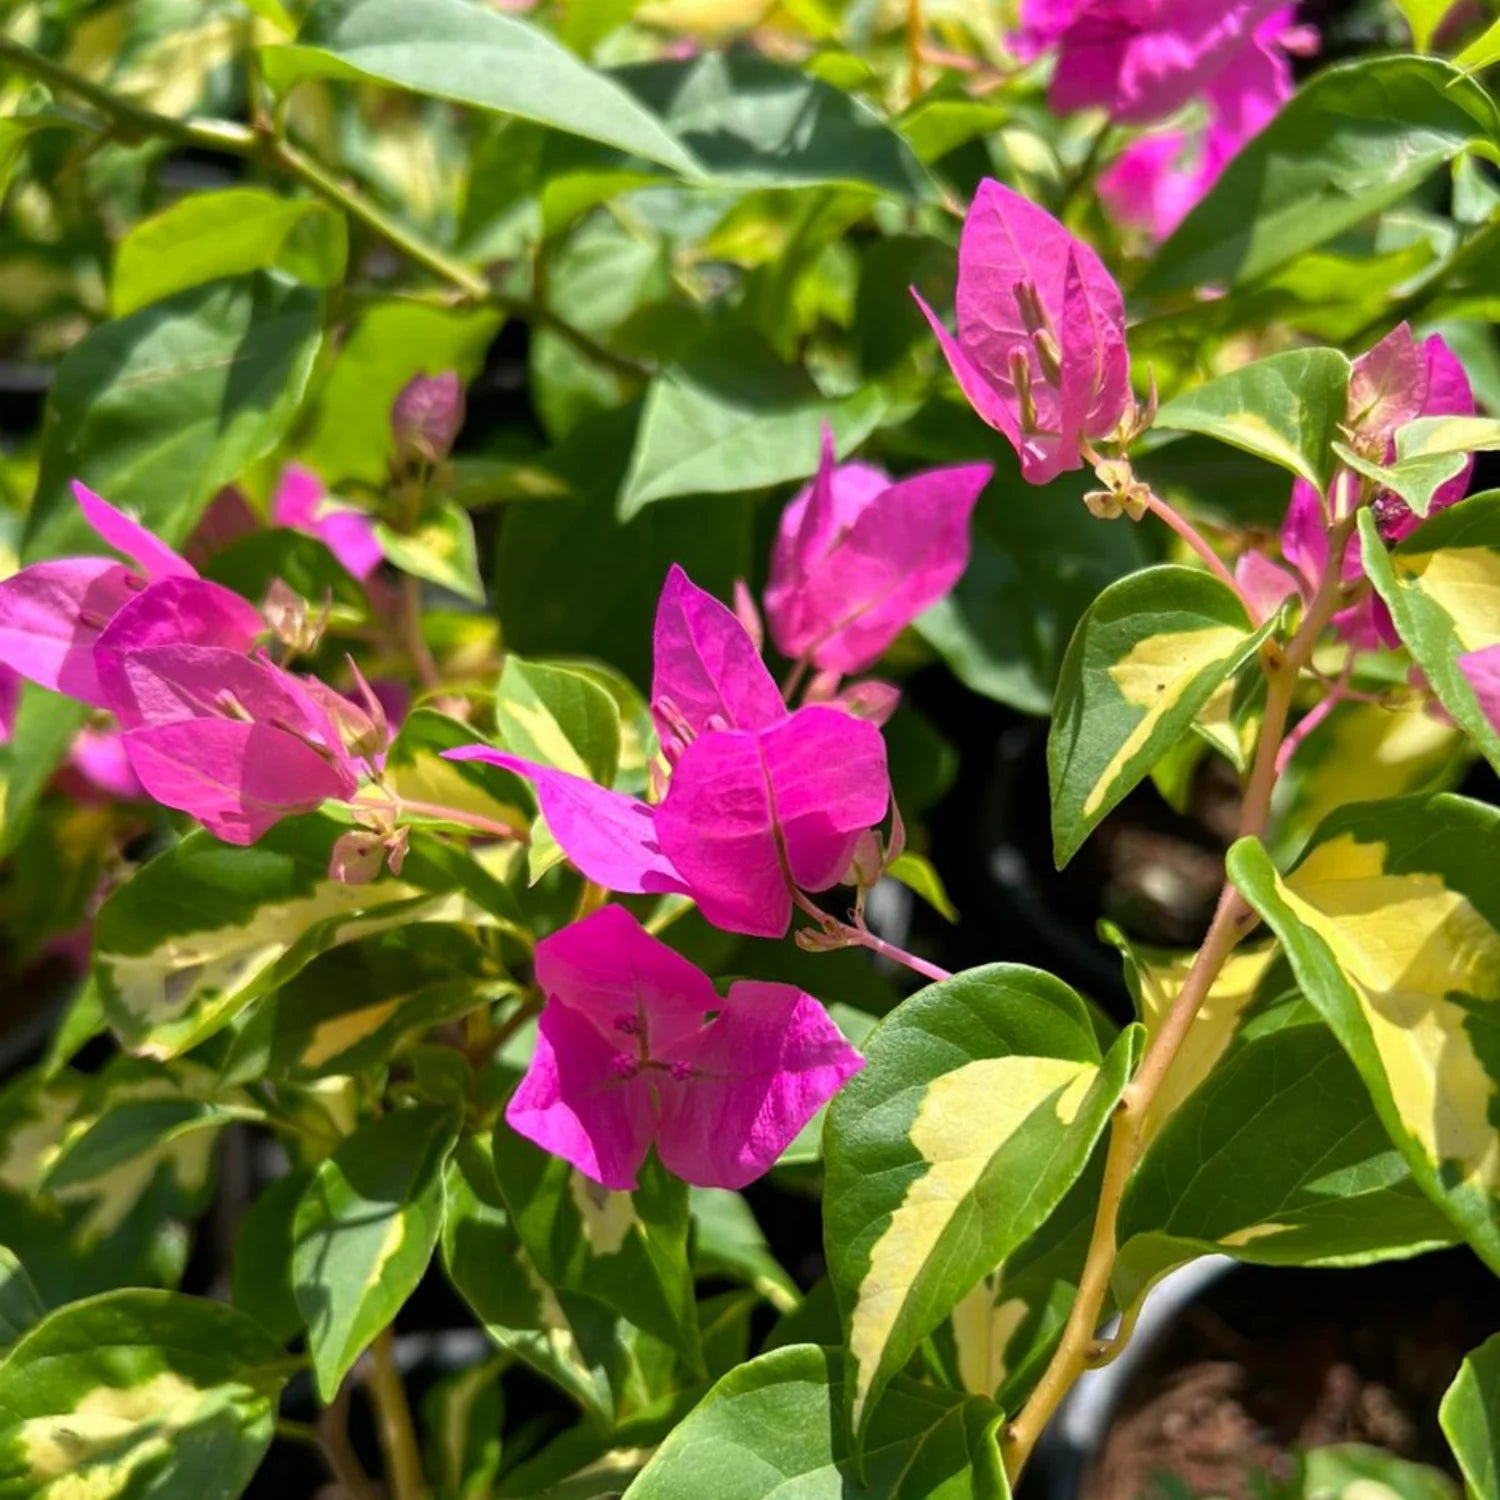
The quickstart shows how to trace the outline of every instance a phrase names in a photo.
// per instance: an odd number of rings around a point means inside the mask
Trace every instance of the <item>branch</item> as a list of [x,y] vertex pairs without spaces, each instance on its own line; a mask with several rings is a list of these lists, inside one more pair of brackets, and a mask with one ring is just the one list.
[[[1004,1436],[1003,1449],[1008,1474],[1014,1482],[1058,1405],[1085,1369],[1109,1350],[1095,1338],[1108,1294],[1117,1248],[1118,1219],[1126,1190],[1144,1145],[1144,1123],[1200,1008],[1254,914],[1226,876],[1209,930],[1177,997],[1148,1048],[1139,1070],[1124,1090],[1113,1116],[1098,1209],[1079,1286],[1058,1347],[1032,1394]],[[1256,753],[1242,803],[1239,837],[1261,836],[1267,824],[1279,750],[1285,735],[1295,686],[1320,637],[1341,602],[1341,561],[1355,522],[1352,515],[1339,522],[1329,533],[1329,564],[1299,628],[1284,651],[1266,647],[1267,697]]]
[[429,1493],[423,1470],[409,1403],[395,1359],[393,1334],[388,1327],[375,1338],[370,1350],[371,1362],[366,1387],[376,1410],[378,1430],[391,1493],[395,1500],[420,1500]]
[[0,37],[0,61],[35,79],[86,102],[108,121],[108,132],[131,144],[155,137],[193,148],[237,156],[281,170],[342,210],[418,266],[455,288],[466,301],[490,306],[556,333],[585,357],[622,377],[639,378],[650,374],[648,366],[613,351],[547,308],[494,290],[482,270],[456,258],[392,216],[284,138],[228,120],[179,119],[140,107],[76,72],[8,38]]

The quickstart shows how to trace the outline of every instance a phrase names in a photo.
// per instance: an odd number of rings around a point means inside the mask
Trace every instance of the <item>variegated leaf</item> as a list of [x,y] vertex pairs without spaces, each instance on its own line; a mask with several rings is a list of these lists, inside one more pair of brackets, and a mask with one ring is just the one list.
[[874,1500],[1008,1500],[1010,1493],[999,1454],[1000,1411],[989,1402],[901,1379],[893,1384],[874,1421],[862,1466],[852,1456],[843,1418],[847,1395],[837,1350],[795,1344],[764,1355],[726,1375],[673,1431],[625,1493],[625,1500],[804,1500],[842,1500],[855,1495]]
[[1237,886],[1281,939],[1302,991],[1327,1021],[1358,1070],[1386,1127],[1419,1183],[1485,1259],[1500,1269],[1500,1133],[1495,1126],[1500,1079],[1500,866],[1495,861],[1500,815],[1495,809],[1456,796],[1438,795],[1360,804],[1329,817],[1296,867],[1282,878],[1257,842],[1245,839],[1231,849],[1228,868]]
[[1461,1469],[1472,1500],[1500,1500],[1500,1334],[1496,1335],[1467,1356],[1441,1403],[1439,1419]]
[[1435,515],[1388,553],[1371,514],[1360,512],[1360,529],[1365,569],[1393,616],[1401,638],[1444,707],[1496,768],[1500,771],[1500,734],[1484,713],[1472,687],[1457,663],[1462,656],[1500,643],[1500,495],[1500,490],[1475,497]]
[[1054,847],[1059,866],[1067,862],[1101,820],[1184,734],[1221,686],[1255,651],[1261,639],[1232,590],[1206,572],[1167,564],[1135,573],[1105,589],[1080,621],[1064,659],[1048,743]]
[[457,1133],[448,1110],[421,1106],[396,1110],[362,1124],[316,1172],[301,1199],[294,1219],[293,1282],[298,1307],[306,1322],[316,1384],[323,1401],[331,1400],[353,1362],[394,1317],[424,1275],[438,1236],[442,1210],[442,1170]]
[[246,1487],[272,1437],[278,1393],[296,1364],[248,1317],[222,1304],[161,1292],[132,1290],[110,1293],[63,1307],[33,1327],[0,1363],[0,1496],[5,1500],[126,1500],[148,1495],[158,1500],[231,1500]]
[[101,906],[95,929],[95,975],[108,1019],[127,1048],[150,1057],[171,1058],[192,1048],[229,1022],[245,1005],[284,982],[321,952],[384,929],[420,921],[488,922],[493,919],[439,866],[414,848],[399,879],[387,877],[362,885],[342,884],[328,877],[329,858],[340,827],[328,818],[287,819],[249,849],[224,844],[203,830],[190,835],[139,870]]
[[927,1335],[1043,1222],[1083,1169],[1131,1069],[1138,1030],[1128,1031],[1104,1058],[1083,1001],[1060,981],[1032,969],[999,964],[963,974],[917,993],[882,1022],[866,1043],[867,1064],[831,1104],[825,1138],[825,1233],[830,1270],[850,1346],[850,1414],[857,1437],[866,1433],[881,1393]]
[[1333,464],[1332,443],[1337,439],[1345,414],[1350,368],[1348,358],[1332,348],[1310,348],[1269,355],[1193,388],[1160,406],[1154,425],[1160,429],[1203,434],[1277,464],[1322,490],[1331,478]]

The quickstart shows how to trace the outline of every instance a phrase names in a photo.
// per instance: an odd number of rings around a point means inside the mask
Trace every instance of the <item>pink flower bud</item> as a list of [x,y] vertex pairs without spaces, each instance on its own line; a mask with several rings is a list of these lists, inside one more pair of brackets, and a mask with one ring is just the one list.
[[391,423],[398,454],[403,459],[417,458],[430,463],[440,463],[448,454],[464,422],[464,394],[461,381],[455,372],[449,371],[433,376],[418,373],[403,388],[392,406]]

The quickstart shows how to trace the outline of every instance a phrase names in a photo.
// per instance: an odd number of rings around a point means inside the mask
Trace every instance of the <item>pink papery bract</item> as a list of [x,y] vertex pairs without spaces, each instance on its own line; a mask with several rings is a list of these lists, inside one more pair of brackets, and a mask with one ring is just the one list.
[[302,531],[322,541],[346,571],[362,582],[367,580],[381,564],[383,555],[373,520],[365,513],[330,502],[317,475],[298,465],[288,465],[272,501],[271,520],[273,525]]
[[831,434],[825,428],[822,458],[816,479],[787,506],[780,523],[765,600],[772,636],[783,656],[849,675],[870,667],[916,616],[946,595],[961,576],[969,558],[969,525],[976,500],[993,472],[987,464],[933,470],[893,483],[867,465],[836,466]]
[[1021,17],[1025,44],[1031,51],[1053,46],[1059,50],[1049,97],[1053,109],[1061,113],[1090,108],[1103,108],[1120,124],[1144,124],[1166,118],[1209,90],[1249,50],[1254,50],[1267,22],[1290,9],[1279,0],[1073,0],[1071,6],[1052,0],[1026,0]]
[[226,843],[250,845],[285,816],[313,810],[328,798],[347,796],[349,788],[339,769],[295,735],[268,725],[225,719],[182,719],[128,731],[122,738],[131,764],[148,796],[162,804],[188,813]]
[[883,819],[890,797],[884,745],[877,726],[833,707],[809,705],[764,731],[708,731],[686,746],[673,770],[663,802],[655,807],[572,775],[482,745],[446,752],[450,758],[487,760],[532,780],[551,833],[580,873],[608,889],[628,893],[684,893],[694,898],[709,921],[730,931],[768,937],[783,936],[790,922],[793,888],[825,890],[843,876],[859,834]]
[[1473,690],[1482,712],[1495,730],[1500,730],[1500,646],[1491,646],[1460,656],[1457,665]]
[[1095,252],[1039,206],[991,179],[982,181],[965,221],[958,251],[957,336],[951,335],[918,293],[912,293],[925,313],[963,393],[983,420],[1002,433],[1018,451],[1023,478],[1037,485],[1082,466],[1081,444],[1114,433],[1131,402],[1121,291]]
[[73,492],[87,522],[105,543],[135,561],[148,578],[154,581],[175,577],[194,578],[197,572],[184,558],[135,521],[77,480],[72,483]]
[[694,735],[717,729],[759,730],[786,716],[784,701],[742,621],[716,598],[694,585],[679,566],[671,567],[658,602],[653,637],[654,662],[651,701],[658,734],[670,761]]
[[643,930],[623,908],[607,907],[537,944],[535,972],[546,998],[532,1062],[506,1109],[506,1121],[519,1133],[611,1190],[631,1190],[653,1144],[666,1167],[695,1186],[739,1188],[767,1170],[819,1107],[863,1064],[816,1001],[789,985],[740,981],[721,1001],[707,975]]
[[59,558],[30,565],[0,582],[0,662],[30,681],[99,708],[108,704],[96,665],[94,647],[110,620],[133,599],[142,581],[122,564],[103,557]]

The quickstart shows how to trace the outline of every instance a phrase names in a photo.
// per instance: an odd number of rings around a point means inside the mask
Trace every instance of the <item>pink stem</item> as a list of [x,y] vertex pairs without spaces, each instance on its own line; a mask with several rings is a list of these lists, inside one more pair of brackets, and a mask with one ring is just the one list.
[[403,798],[399,798],[394,809],[397,813],[405,812],[432,817],[470,828],[497,838],[508,839],[524,843],[530,842],[527,833],[508,824],[438,804]]
[[1169,504],[1151,491],[1146,498],[1146,508],[1164,522],[1202,558],[1214,574],[1231,589],[1243,605],[1252,622],[1258,627],[1263,621],[1260,612],[1245,593],[1223,560],[1201,534]]
[[1286,736],[1278,750],[1275,765],[1276,776],[1281,775],[1298,747],[1327,718],[1339,701],[1347,696],[1347,681],[1353,670],[1353,656],[1351,655],[1339,680],[1332,684],[1329,693],[1310,710]]
[[806,658],[802,658],[793,663],[784,680],[781,689],[783,698],[790,708],[794,695],[800,687],[808,669],[808,663]]
[[852,944],[862,946],[935,982],[941,982],[952,978],[952,973],[917,957],[869,932],[866,928],[839,923],[840,929]]

